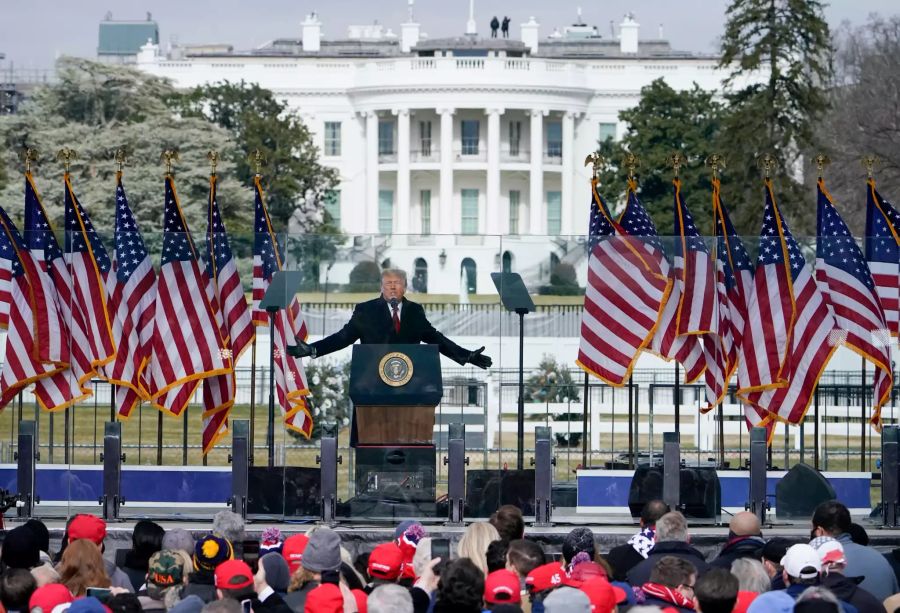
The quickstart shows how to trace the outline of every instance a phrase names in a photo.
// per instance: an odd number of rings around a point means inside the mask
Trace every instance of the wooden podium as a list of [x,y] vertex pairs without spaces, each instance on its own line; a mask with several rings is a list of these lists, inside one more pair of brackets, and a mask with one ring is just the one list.
[[434,409],[440,403],[443,392],[438,347],[434,345],[413,344],[358,344],[353,347],[350,382],[350,397],[354,404],[358,445],[432,445],[435,417]]

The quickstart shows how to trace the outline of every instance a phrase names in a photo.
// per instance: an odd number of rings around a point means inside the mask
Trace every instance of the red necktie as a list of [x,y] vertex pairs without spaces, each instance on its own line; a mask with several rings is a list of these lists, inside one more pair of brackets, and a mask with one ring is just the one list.
[[399,334],[400,328],[400,320],[397,305],[392,307],[393,314],[392,318],[395,332]]

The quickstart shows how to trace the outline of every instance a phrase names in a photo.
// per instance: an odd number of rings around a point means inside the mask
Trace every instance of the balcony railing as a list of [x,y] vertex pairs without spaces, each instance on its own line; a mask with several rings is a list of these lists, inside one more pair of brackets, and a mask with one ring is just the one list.
[[515,149],[509,149],[501,152],[501,162],[512,163],[528,163],[530,160],[530,151],[520,147]]
[[455,157],[457,161],[464,162],[486,162],[486,151],[482,148],[463,148],[455,151]]
[[379,163],[396,163],[398,159],[396,151],[390,152],[383,151],[379,151],[378,158]]
[[440,162],[440,151],[436,148],[432,148],[428,150],[414,150],[410,152],[410,162]]

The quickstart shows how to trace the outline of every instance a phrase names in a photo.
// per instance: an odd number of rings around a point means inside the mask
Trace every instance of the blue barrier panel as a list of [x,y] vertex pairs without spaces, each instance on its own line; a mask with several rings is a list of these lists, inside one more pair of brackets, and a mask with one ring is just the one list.
[[[231,492],[231,468],[226,467],[123,466],[122,479],[122,495],[128,503],[166,503],[178,505],[203,504],[224,504]],[[81,502],[96,503],[102,494],[102,466],[86,465],[38,465],[35,476],[36,492],[43,504],[70,502]],[[5,464],[0,466],[0,483],[6,489],[16,492],[16,465]]]
[[[628,498],[633,472],[628,470],[605,470],[587,469],[577,471],[578,495],[578,509],[585,511],[617,508],[623,512],[628,512]],[[827,472],[823,474],[834,488],[838,499],[851,509],[870,509],[871,474],[860,472]],[[747,501],[749,486],[749,471],[717,471],[721,487],[721,502],[724,509],[743,508]],[[782,471],[774,471],[767,474],[767,493],[774,508],[775,486],[786,473]]]

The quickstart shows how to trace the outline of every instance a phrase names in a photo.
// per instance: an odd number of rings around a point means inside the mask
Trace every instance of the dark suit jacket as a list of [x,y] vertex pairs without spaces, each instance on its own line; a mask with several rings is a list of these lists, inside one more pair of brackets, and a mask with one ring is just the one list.
[[389,305],[382,296],[357,305],[349,322],[340,331],[312,344],[315,348],[317,357],[326,355],[344,348],[359,340],[364,344],[412,344],[425,343],[438,345],[441,353],[460,364],[465,364],[470,352],[454,343],[434,328],[427,319],[423,307],[417,303],[403,299],[400,314],[401,325],[399,333],[395,332]]

